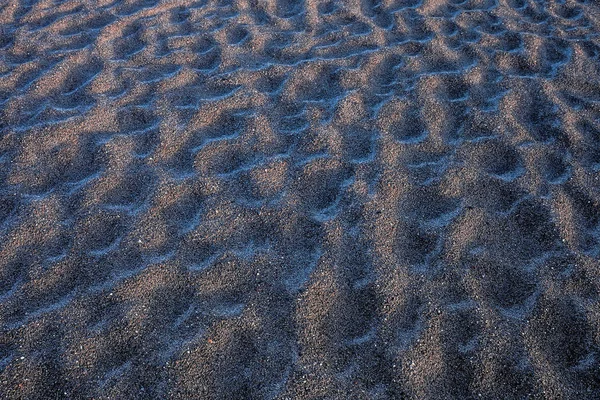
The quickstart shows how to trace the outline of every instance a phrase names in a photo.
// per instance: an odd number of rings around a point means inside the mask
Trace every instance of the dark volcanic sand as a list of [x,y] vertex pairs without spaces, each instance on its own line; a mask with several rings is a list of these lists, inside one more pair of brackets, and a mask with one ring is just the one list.
[[351,0],[343,1],[241,0],[163,1],[155,0],[0,0],[0,399],[600,399],[600,4],[593,0]]

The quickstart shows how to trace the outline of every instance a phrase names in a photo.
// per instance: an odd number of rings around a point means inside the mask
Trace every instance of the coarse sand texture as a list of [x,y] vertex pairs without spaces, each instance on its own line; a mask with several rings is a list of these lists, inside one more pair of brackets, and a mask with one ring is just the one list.
[[0,0],[0,400],[93,399],[310,400],[600,400],[600,1],[587,0]]

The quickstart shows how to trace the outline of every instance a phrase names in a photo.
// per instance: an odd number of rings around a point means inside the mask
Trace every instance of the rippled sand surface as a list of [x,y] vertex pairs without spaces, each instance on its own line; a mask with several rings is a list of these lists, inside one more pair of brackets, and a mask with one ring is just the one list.
[[137,0],[0,0],[0,399],[600,399],[600,5],[594,0],[303,0]]

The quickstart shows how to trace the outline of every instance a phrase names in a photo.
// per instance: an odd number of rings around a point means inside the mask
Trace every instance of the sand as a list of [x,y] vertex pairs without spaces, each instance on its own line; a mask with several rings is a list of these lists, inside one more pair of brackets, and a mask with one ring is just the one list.
[[302,0],[99,0],[0,0],[0,399],[599,399],[600,391],[600,4],[593,0]]

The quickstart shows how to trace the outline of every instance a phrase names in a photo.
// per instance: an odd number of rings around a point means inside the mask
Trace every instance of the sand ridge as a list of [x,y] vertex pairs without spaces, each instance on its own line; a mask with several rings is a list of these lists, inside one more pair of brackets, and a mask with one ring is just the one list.
[[222,399],[594,399],[600,397],[600,42],[600,8],[593,0],[180,0],[7,0],[0,3],[0,397],[8,399]]

